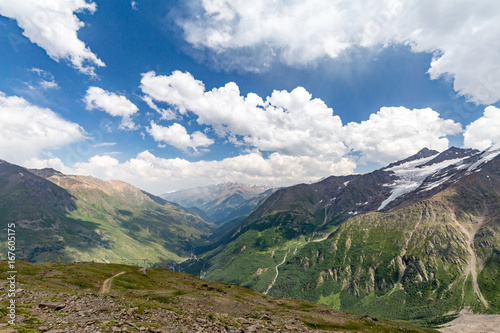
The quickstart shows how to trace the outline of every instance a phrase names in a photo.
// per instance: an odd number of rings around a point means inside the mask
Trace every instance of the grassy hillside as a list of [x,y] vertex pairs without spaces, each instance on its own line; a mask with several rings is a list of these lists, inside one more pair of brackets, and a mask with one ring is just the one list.
[[[190,254],[192,243],[197,241],[211,230],[211,226],[195,215],[191,214],[177,206],[120,181],[104,181],[91,177],[64,175],[53,170],[29,171],[23,168],[4,162],[0,166],[0,224],[3,230],[12,222],[16,224],[17,257],[32,261],[90,261],[128,263],[145,258],[152,262],[160,262],[164,260],[180,260]],[[4,257],[6,252],[2,251]]]
[[[322,242],[308,244],[297,255],[289,257],[286,264],[282,266],[279,278],[270,293],[274,296],[303,298],[339,309],[395,319],[404,319],[419,323],[432,324],[447,319],[441,317],[448,313],[456,313],[466,306],[470,306],[474,311],[486,313],[499,313],[497,305],[500,297],[496,289],[498,276],[493,267],[498,257],[494,252],[482,258],[475,253],[478,264],[470,268],[471,256],[468,250],[468,237],[457,224],[462,225],[466,230],[473,227],[481,217],[468,215],[466,219],[457,219],[445,201],[431,200],[387,213],[372,213],[353,218],[344,224],[328,239]],[[472,269],[478,274],[479,289],[474,289]],[[481,236],[476,234],[474,245],[480,248]],[[498,234],[499,224],[489,226]],[[489,280],[484,278],[489,271]]]
[[[25,290],[17,294],[17,329],[21,332],[36,332],[50,328],[78,331],[99,329],[103,332],[127,331],[136,332],[141,330],[153,332],[181,331],[195,332],[239,331],[243,330],[265,332],[281,330],[289,332],[336,331],[351,332],[431,332],[431,330],[422,329],[405,324],[386,321],[366,316],[343,313],[306,301],[275,298],[225,282],[207,282],[187,274],[161,269],[148,269],[145,277],[137,267],[114,264],[80,263],[75,264],[57,263],[43,263],[33,264],[17,261],[19,287]],[[46,302],[64,306],[59,310],[43,311],[38,305]],[[0,314],[6,321],[6,296],[2,293]],[[104,281],[114,276],[109,291],[102,291]],[[6,274],[0,273],[1,288],[6,286]]]

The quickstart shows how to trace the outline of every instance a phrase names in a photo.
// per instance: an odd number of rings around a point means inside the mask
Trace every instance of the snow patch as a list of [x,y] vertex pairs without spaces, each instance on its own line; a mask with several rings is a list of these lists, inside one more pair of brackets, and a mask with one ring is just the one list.
[[428,191],[441,185],[447,181],[452,177],[450,176],[446,176],[448,177],[445,177],[432,183],[427,184],[422,190],[423,191]]
[[468,167],[467,172],[470,172],[474,170],[479,166],[492,160],[497,156],[500,154],[500,149],[491,150],[491,148],[484,152],[482,157],[477,161]]
[[380,211],[390,203],[399,197],[405,194],[415,190],[420,187],[427,177],[445,168],[455,164],[460,165],[466,157],[447,160],[429,165],[424,165],[439,155],[440,153],[424,158],[412,161],[386,169],[388,171],[392,171],[398,179],[396,180],[394,185],[392,185],[392,191],[390,196],[385,200],[381,204],[377,210]]

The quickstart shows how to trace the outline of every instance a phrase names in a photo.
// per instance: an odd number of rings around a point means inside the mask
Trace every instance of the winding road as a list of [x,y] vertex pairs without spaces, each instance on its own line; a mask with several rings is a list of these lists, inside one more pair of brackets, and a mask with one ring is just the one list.
[[276,275],[271,283],[268,287],[264,294],[267,295],[270,290],[273,286],[279,274],[279,270],[278,267],[283,264],[285,263],[287,256],[290,251],[290,247],[287,252],[285,254],[283,261],[281,263],[277,264],[276,269]]

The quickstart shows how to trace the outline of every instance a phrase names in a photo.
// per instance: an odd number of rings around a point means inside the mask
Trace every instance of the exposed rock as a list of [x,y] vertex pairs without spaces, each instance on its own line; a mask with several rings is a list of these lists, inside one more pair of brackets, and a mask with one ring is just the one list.
[[57,311],[62,309],[65,308],[66,304],[54,303],[43,302],[39,304],[38,307],[42,309],[48,309]]

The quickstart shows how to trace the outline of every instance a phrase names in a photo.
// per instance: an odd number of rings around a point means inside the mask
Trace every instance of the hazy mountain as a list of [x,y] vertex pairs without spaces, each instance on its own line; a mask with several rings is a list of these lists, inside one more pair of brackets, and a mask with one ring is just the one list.
[[65,175],[52,169],[30,170],[0,160],[0,222],[3,230],[11,222],[16,223],[16,247],[19,259],[25,258],[31,261],[57,260],[68,261],[78,260],[116,262],[129,262],[144,258],[154,262],[169,259],[178,259],[189,255],[192,243],[211,230],[211,226],[198,217],[173,204],[120,181],[104,181],[88,176]]
[[477,151],[451,148],[441,153],[425,149],[414,156],[368,174],[328,178],[316,184],[295,186],[279,190],[272,195],[242,223],[233,227],[220,241],[220,246],[203,254],[199,260],[185,263],[186,268],[193,272],[201,272],[204,278],[212,280],[226,280],[276,296],[302,298],[340,309],[395,319],[401,319],[427,323],[445,320],[444,315],[457,312],[466,305],[478,312],[500,313],[500,150]]
[[181,190],[174,192],[161,195],[162,198],[178,204],[184,207],[194,207],[200,209],[214,222],[219,224],[247,214],[253,210],[273,192],[268,186],[247,185],[240,183],[224,183],[222,184],[205,186]]

